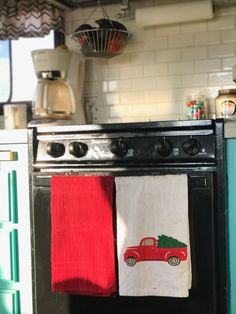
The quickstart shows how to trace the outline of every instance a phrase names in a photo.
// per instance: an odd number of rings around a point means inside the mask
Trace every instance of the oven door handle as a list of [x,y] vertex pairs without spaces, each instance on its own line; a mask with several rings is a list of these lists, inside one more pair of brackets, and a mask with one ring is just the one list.
[[18,159],[17,156],[17,152],[16,152],[9,150],[3,150],[1,151],[0,149],[0,162],[3,161],[14,161]]

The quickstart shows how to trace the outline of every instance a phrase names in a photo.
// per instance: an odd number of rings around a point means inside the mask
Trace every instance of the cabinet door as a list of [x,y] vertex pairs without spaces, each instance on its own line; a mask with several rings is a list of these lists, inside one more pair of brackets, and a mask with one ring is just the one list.
[[27,144],[16,144],[12,145],[0,145],[0,314],[32,314],[32,289],[30,235],[29,191],[28,151]]

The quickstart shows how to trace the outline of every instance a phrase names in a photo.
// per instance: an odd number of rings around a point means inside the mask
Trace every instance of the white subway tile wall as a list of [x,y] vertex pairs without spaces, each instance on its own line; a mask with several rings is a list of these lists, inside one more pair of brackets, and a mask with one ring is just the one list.
[[[86,66],[84,96],[84,104],[88,122],[95,123],[128,122],[179,119],[185,118],[185,102],[188,95],[195,94],[205,95],[208,100],[210,117],[214,117],[215,111],[215,99],[220,89],[227,88],[236,88],[235,84],[232,79],[232,69],[236,62],[236,7],[216,9],[215,16],[212,20],[145,28],[143,29],[136,26],[134,18],[119,19],[121,23],[125,24],[132,35],[123,54],[110,59],[86,59]],[[83,8],[66,13],[66,43],[70,49],[79,51],[79,46],[70,36],[77,27],[84,22],[94,24],[95,19],[103,17],[101,12],[98,8],[88,21],[86,21],[94,8]],[[111,19],[117,19],[116,15],[120,12],[120,5],[104,6]],[[152,5],[155,1],[143,1],[131,1],[131,17],[137,7]]]

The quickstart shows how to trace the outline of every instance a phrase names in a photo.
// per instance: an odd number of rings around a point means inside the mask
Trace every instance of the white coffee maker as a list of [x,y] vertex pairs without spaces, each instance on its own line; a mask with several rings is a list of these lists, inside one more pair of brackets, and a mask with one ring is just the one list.
[[33,119],[47,121],[52,120],[52,121],[73,119],[80,124],[85,123],[85,117],[83,107],[81,102],[81,98],[83,90],[84,80],[84,63],[81,54],[69,51],[66,46],[60,46],[55,49],[44,49],[32,51],[32,58],[36,74],[38,79],[32,108]]

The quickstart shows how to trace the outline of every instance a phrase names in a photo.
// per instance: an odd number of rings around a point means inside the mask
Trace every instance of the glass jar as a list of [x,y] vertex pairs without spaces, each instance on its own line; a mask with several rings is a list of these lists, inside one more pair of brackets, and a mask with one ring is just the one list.
[[216,117],[219,118],[228,118],[235,119],[236,117],[236,89],[226,89],[222,90],[219,90],[218,95],[216,98]]
[[208,104],[206,99],[205,96],[201,95],[190,95],[192,96],[188,96],[186,103],[186,114],[188,119],[198,120],[203,119],[207,119],[208,117]]

